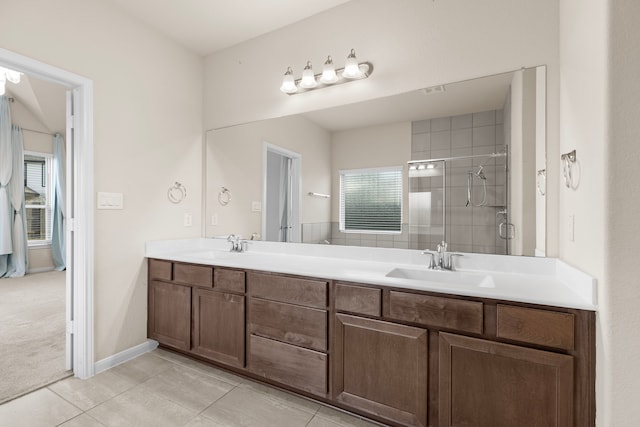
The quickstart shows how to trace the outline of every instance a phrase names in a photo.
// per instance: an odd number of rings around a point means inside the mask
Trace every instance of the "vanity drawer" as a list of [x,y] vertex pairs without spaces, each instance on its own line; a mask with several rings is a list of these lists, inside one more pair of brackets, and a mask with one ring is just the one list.
[[461,300],[423,295],[394,291],[389,291],[389,304],[385,309],[385,316],[392,319],[401,320],[437,328],[443,328],[472,333],[481,334],[483,330],[483,303],[479,302]]
[[327,309],[327,289],[328,285],[326,281],[313,280],[276,275],[256,273],[248,273],[247,280],[250,296],[276,301],[301,305],[316,308]]
[[174,281],[194,286],[198,286],[211,288],[213,284],[213,268],[208,266],[194,265],[189,264],[175,263],[174,266]]
[[149,259],[149,265],[148,263],[149,271],[149,279],[165,280],[169,281],[172,280],[172,262],[168,261],[153,259]]
[[257,299],[251,299],[249,308],[250,318],[250,333],[261,336],[320,351],[327,352],[327,311],[295,305]]
[[335,310],[380,317],[381,313],[381,289],[358,286],[336,283],[335,306]]
[[249,365],[250,371],[264,377],[316,395],[327,396],[327,381],[328,361],[327,354],[294,346],[269,339],[251,335],[250,340]]
[[497,337],[528,343],[568,350],[574,350],[575,318],[574,314],[497,304]]
[[243,271],[223,268],[214,268],[213,277],[213,288],[220,291],[225,291],[237,293],[245,293],[245,272]]

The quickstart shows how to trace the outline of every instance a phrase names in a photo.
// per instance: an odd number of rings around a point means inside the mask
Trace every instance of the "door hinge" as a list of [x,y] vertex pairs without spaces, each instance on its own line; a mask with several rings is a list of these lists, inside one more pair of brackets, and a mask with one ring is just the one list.
[[68,221],[67,226],[68,224],[68,229],[71,231],[75,231],[76,223],[75,218],[69,218]]
[[71,129],[75,129],[77,126],[77,120],[75,115],[70,115],[69,118],[69,126]]
[[66,325],[66,333],[69,334],[73,334],[74,332],[74,322],[72,321],[68,321]]

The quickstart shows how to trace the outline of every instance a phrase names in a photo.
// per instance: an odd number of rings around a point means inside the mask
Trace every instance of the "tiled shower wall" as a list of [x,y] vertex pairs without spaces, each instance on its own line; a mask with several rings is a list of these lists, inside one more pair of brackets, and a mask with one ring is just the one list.
[[[493,159],[485,157],[450,161],[446,162],[446,238],[450,251],[502,254],[507,253],[507,241],[499,237],[499,225],[505,218],[497,213],[505,209],[507,189],[506,157]],[[505,143],[505,130],[502,110],[494,110],[470,114],[412,122],[412,160],[424,160],[503,152]],[[431,233],[418,232],[410,223],[409,247],[413,249],[434,249],[442,239],[442,211],[433,211],[430,218],[432,227]],[[484,165],[483,171],[487,179],[486,183],[487,205],[479,207],[465,206],[467,202],[467,183],[469,171],[477,172],[480,165]],[[432,192],[433,200],[442,200],[442,176],[429,178],[410,178],[410,192]],[[477,205],[483,198],[482,180],[474,177],[472,200]]]

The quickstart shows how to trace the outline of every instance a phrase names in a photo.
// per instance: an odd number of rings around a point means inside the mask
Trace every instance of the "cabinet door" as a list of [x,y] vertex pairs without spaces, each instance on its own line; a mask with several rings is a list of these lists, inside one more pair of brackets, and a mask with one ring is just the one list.
[[439,345],[439,410],[441,427],[458,426],[499,427],[527,426],[534,427],[573,427],[573,360],[571,356],[450,334],[441,333]]
[[233,366],[244,367],[245,355],[245,324],[244,320],[245,306],[245,296],[193,288],[193,352],[204,357]]
[[333,398],[349,406],[403,425],[414,426],[425,426],[427,419],[427,331],[423,329],[353,316],[336,314],[334,346],[335,356],[333,370],[334,379]]
[[151,281],[149,285],[148,300],[148,336],[164,345],[183,350],[190,350],[191,294],[191,287],[155,281]]

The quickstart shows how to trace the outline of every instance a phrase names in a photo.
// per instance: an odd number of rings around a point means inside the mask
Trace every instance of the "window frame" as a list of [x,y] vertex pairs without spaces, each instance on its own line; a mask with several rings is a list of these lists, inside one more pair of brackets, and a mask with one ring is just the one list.
[[[404,208],[404,170],[403,166],[389,166],[385,167],[363,168],[339,170],[339,222],[339,232],[347,234],[369,234],[392,235],[398,235],[402,234],[402,227]],[[362,174],[381,173],[384,172],[395,172],[399,173],[399,180],[398,178],[400,199],[399,230],[382,230],[360,229],[347,229],[344,210],[345,206],[344,197],[344,191],[343,176],[349,174]]]
[[[54,195],[53,174],[53,154],[51,153],[28,150],[23,150],[24,157],[29,156],[44,158],[44,165],[46,172],[46,176],[47,180],[44,186],[46,189],[46,205],[26,205],[26,198],[24,199],[25,215],[27,209],[39,209],[44,210],[45,218],[45,239],[28,239],[28,229],[24,229],[27,236],[27,247],[40,247],[51,246],[52,242],[53,226],[53,199]],[[27,173],[26,164],[24,172],[25,187],[26,189]]]

